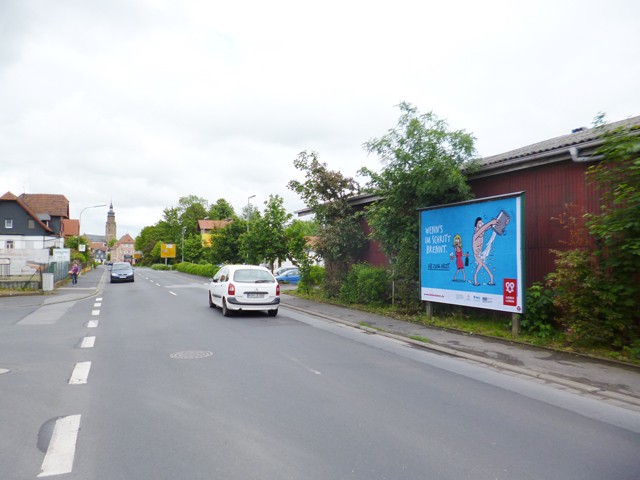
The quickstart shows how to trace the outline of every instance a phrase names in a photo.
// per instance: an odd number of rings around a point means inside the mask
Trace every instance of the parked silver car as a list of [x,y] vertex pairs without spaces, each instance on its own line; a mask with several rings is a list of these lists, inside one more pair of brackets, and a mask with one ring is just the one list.
[[210,282],[208,294],[209,306],[213,308],[220,307],[224,316],[230,316],[237,311],[267,311],[270,316],[276,316],[280,302],[280,286],[270,271],[264,267],[253,265],[226,265],[219,269]]

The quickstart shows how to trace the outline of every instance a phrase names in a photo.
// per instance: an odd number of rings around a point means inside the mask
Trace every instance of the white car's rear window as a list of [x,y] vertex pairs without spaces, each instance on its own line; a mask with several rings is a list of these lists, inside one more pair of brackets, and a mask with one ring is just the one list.
[[233,280],[239,283],[274,283],[275,281],[272,275],[267,271],[262,270],[246,269],[240,269],[235,271],[234,275]]

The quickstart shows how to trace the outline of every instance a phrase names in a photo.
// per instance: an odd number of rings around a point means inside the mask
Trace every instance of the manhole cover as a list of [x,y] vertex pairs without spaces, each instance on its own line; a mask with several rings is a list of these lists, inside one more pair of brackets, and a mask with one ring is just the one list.
[[192,350],[194,351],[187,351],[177,352],[170,355],[171,358],[178,359],[199,359],[208,357],[214,354],[210,351]]

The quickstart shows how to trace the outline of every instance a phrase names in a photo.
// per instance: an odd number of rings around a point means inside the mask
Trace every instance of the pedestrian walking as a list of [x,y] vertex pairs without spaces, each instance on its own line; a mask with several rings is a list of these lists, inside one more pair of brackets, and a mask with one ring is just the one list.
[[79,266],[77,261],[74,261],[74,263],[71,271],[72,273],[72,285],[76,285],[79,271]]

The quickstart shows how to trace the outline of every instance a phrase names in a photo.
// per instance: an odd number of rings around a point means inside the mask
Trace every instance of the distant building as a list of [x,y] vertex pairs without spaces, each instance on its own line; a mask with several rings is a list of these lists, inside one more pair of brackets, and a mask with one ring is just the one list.
[[100,263],[104,263],[107,258],[107,246],[104,242],[100,241],[97,242],[91,241],[90,246],[92,254],[94,260]]
[[220,220],[215,220],[203,219],[198,221],[198,230],[201,236],[201,242],[203,247],[211,247],[211,234],[213,231],[220,230],[224,228],[234,221],[230,219]]
[[107,219],[105,227],[105,243],[108,245],[111,240],[117,240],[117,230],[116,226],[115,213],[113,209],[113,205],[111,201],[110,205],[109,210],[107,214]]
[[134,259],[135,249],[135,240],[127,233],[117,241],[115,245],[111,248],[110,252],[111,256],[110,258],[112,262],[124,262],[135,263]]

